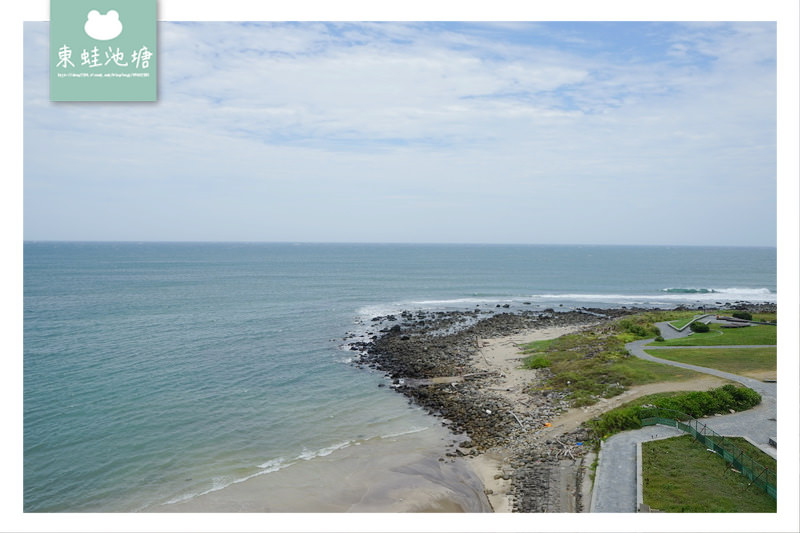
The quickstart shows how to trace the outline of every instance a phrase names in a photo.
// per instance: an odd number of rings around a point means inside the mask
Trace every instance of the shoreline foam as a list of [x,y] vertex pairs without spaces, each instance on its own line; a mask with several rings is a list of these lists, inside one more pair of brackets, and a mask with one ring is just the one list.
[[425,432],[408,433],[394,437],[376,438],[357,446],[344,447],[309,461],[299,461],[265,475],[254,476],[216,491],[197,495],[189,499],[168,505],[161,505],[145,510],[151,512],[287,512],[291,513],[344,512],[370,513],[379,512],[411,513],[424,512],[491,512],[488,502],[483,496],[483,488],[479,479],[463,459],[440,461],[441,449],[450,439],[448,431],[441,427]]

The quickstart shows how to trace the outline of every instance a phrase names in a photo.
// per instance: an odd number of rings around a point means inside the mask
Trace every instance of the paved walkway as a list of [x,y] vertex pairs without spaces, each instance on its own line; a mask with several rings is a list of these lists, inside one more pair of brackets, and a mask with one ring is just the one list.
[[[636,430],[623,432],[613,436],[605,441],[600,453],[591,503],[591,512],[636,512],[636,444],[663,437],[682,435],[680,430],[663,426],[651,426]],[[775,450],[768,445],[768,438],[777,435],[776,383],[766,383],[753,379],[708,368],[657,358],[644,352],[644,346],[653,340],[631,342],[625,346],[632,354],[643,359],[702,372],[738,382],[755,390],[762,395],[762,403],[753,409],[735,414],[711,417],[701,420],[710,428],[723,435],[747,436],[769,454],[776,458]],[[664,323],[657,324],[665,339],[686,336],[688,331],[678,333]],[[747,346],[730,346],[729,348],[742,348]],[[670,349],[670,347],[659,347],[655,349]],[[717,346],[714,348],[726,348],[726,346]]]

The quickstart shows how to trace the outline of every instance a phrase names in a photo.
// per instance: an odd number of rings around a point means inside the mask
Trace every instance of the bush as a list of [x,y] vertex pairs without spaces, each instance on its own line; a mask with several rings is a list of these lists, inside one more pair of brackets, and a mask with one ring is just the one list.
[[732,408],[739,410],[745,410],[753,407],[757,405],[761,402],[761,395],[752,389],[744,387],[739,387],[729,384],[722,387],[728,391],[733,399],[734,406]]
[[732,314],[733,317],[745,320],[752,320],[752,314],[746,311],[734,311]]
[[633,335],[637,338],[644,338],[653,337],[660,334],[660,332],[656,326],[646,322],[638,322],[633,319],[635,318],[627,318],[619,321],[618,325],[623,331]]
[[588,423],[597,435],[601,437],[608,436],[623,431],[633,429],[638,429],[642,427],[641,419],[638,417],[638,409],[628,408],[611,411],[605,414],[598,419],[593,420]]
[[529,358],[525,361],[527,368],[535,369],[544,368],[551,366],[552,362],[547,358],[543,356],[538,356],[531,358]]
[[664,337],[660,335],[655,338],[655,341],[659,342],[663,342],[666,340],[663,338]]
[[[641,427],[641,418],[652,416],[652,407],[681,412],[695,418],[718,413],[727,413],[729,409],[740,411],[754,407],[761,402],[761,395],[754,390],[744,387],[738,387],[732,384],[728,384],[711,390],[690,392],[665,397],[660,395],[655,395],[634,400],[634,405],[622,406],[607,412],[586,424],[594,431],[597,437],[603,438],[615,433],[630,429],[636,429]],[[651,402],[647,408],[641,406],[647,401]]]
[[701,333],[710,331],[710,327],[708,325],[698,321],[696,321],[691,323],[690,328],[693,332],[697,333]]

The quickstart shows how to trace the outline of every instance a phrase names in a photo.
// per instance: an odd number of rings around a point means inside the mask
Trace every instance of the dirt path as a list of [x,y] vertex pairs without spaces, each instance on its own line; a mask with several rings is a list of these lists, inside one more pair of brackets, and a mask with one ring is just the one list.
[[479,341],[480,350],[471,363],[480,371],[495,371],[501,373],[499,381],[491,388],[515,404],[524,404],[530,399],[525,390],[534,377],[533,372],[529,369],[522,368],[522,360],[526,357],[520,353],[520,345],[535,341],[552,339],[581,330],[586,326],[561,326],[532,330],[521,334],[492,339],[483,339]]
[[730,382],[726,380],[711,376],[704,376],[688,380],[653,383],[630,388],[623,393],[610,399],[602,399],[597,403],[591,406],[570,409],[555,419],[551,427],[542,429],[539,433],[544,437],[551,435],[555,435],[571,431],[577,428],[584,422],[598,416],[603,413],[642,396],[663,392],[680,391],[704,391]]

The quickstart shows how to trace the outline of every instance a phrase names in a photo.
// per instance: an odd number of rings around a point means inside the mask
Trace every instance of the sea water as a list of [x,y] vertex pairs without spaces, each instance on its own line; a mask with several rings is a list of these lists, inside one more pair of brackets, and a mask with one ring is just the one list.
[[73,243],[31,242],[24,245],[24,510],[30,512],[220,510],[285,511],[419,510],[399,503],[410,490],[441,500],[440,510],[482,510],[478,487],[468,473],[436,460],[452,437],[440,423],[391,390],[382,374],[355,367],[345,336],[367,331],[374,316],[406,310],[480,309],[496,312],[519,309],[628,306],[714,305],[733,301],[776,302],[776,252],[775,248],[701,247],[201,243]]

